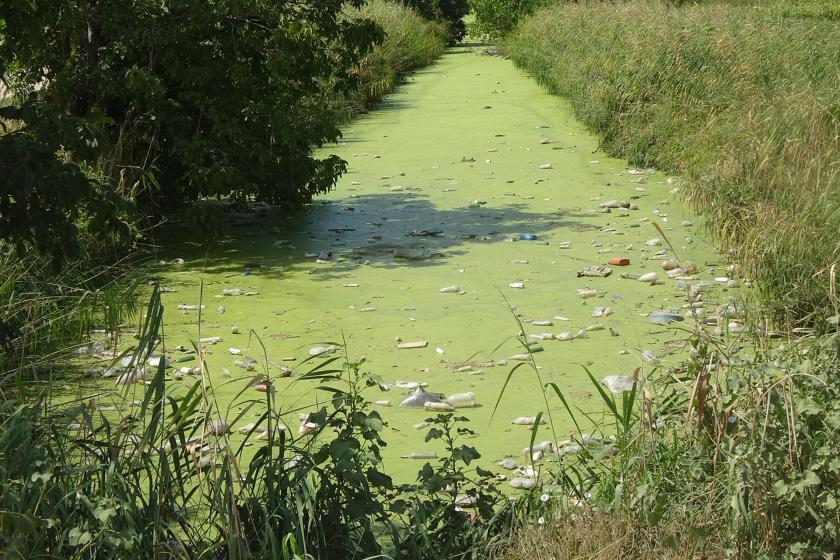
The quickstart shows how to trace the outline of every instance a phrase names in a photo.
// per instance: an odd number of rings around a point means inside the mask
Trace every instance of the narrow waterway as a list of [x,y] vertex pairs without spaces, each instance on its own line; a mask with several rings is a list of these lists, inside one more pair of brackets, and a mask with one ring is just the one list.
[[[408,479],[423,463],[398,457],[416,451],[442,451],[438,442],[424,443],[425,431],[411,427],[429,416],[427,411],[397,407],[407,391],[393,386],[395,381],[428,383],[428,391],[447,394],[474,392],[481,407],[460,409],[480,436],[470,442],[484,455],[478,463],[487,469],[506,456],[518,456],[530,439],[529,427],[511,424],[514,418],[546,411],[540,384],[532,370],[521,368],[514,373],[491,424],[491,412],[521,348],[515,340],[521,321],[527,334],[571,333],[572,340],[544,340],[535,356],[543,383],[554,382],[564,390],[571,405],[589,411],[601,411],[600,401],[582,366],[587,366],[598,379],[608,375],[632,375],[635,367],[652,367],[640,354],[648,350],[666,365],[678,358],[670,353],[692,322],[653,324],[648,314],[669,307],[684,315],[685,292],[678,291],[660,263],[673,255],[699,265],[699,279],[710,280],[725,274],[713,247],[706,243],[679,201],[679,180],[631,167],[598,151],[598,141],[578,124],[563,101],[549,95],[506,59],[484,54],[480,48],[451,48],[437,64],[414,75],[375,111],[351,123],[341,144],[323,147],[322,154],[336,154],[349,161],[349,171],[331,194],[319,198],[302,214],[288,218],[272,211],[248,216],[224,240],[211,242],[181,226],[173,226],[161,240],[161,260],[184,258],[185,264],[160,266],[161,285],[175,290],[165,294],[167,348],[198,338],[197,312],[178,312],[177,304],[197,304],[203,281],[204,320],[200,336],[223,336],[223,341],[209,348],[209,375],[222,409],[234,417],[239,404],[230,402],[253,375],[236,367],[229,346],[262,361],[263,347],[248,331],[255,331],[272,362],[300,370],[277,382],[279,400],[286,409],[314,410],[329,397],[298,377],[314,364],[298,365],[323,341],[344,341],[350,357],[367,357],[362,371],[376,374],[393,387],[387,392],[370,389],[369,400],[391,402],[375,406],[388,423],[385,470]],[[609,277],[577,276],[588,265],[605,265],[612,258],[629,258],[630,266],[613,266]],[[548,396],[560,437],[567,437],[572,425],[558,398]],[[656,272],[663,282],[654,284],[621,277]],[[256,292],[250,296],[222,296],[224,288]],[[607,213],[599,205],[611,200],[628,203]],[[399,349],[398,342],[428,342],[423,348]],[[289,424],[296,434],[297,412],[289,413]],[[598,318],[596,308],[607,307],[613,314]],[[596,290],[594,297],[580,298],[578,290]],[[538,439],[550,439],[547,425]]]

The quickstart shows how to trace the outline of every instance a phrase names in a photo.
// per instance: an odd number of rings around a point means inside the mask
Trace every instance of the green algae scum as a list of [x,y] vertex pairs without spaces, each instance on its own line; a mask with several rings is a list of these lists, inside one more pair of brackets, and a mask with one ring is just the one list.
[[[451,48],[438,63],[416,74],[376,110],[350,124],[341,144],[323,147],[322,154],[338,154],[350,167],[333,192],[314,201],[305,212],[291,217],[262,206],[231,215],[231,235],[212,243],[176,223],[163,235],[154,274],[164,290],[166,347],[173,362],[182,355],[171,349],[214,336],[222,339],[206,346],[209,381],[223,416],[231,422],[242,404],[233,400],[254,377],[249,360],[267,364],[292,433],[298,436],[299,414],[317,410],[330,396],[298,376],[328,355],[310,357],[339,340],[350,359],[365,356],[363,371],[380,376],[387,391],[372,388],[367,396],[387,422],[384,470],[399,480],[412,480],[422,462],[401,457],[442,452],[416,426],[434,412],[398,406],[415,383],[442,395],[474,393],[476,406],[458,410],[479,434],[473,444],[482,454],[479,465],[489,469],[508,456],[526,464],[522,452],[531,439],[531,427],[512,423],[517,418],[552,412],[557,438],[566,439],[574,426],[558,398],[543,399],[543,383],[557,383],[573,407],[597,414],[602,406],[584,365],[599,379],[677,362],[681,340],[703,313],[692,316],[686,304],[686,282],[699,282],[713,294],[703,298],[708,305],[727,304],[731,282],[714,248],[705,242],[679,198],[679,181],[600,154],[596,139],[574,121],[565,102],[552,97],[507,61],[472,48]],[[527,354],[516,337],[523,329],[540,374],[525,366],[508,375]],[[197,362],[174,363],[169,383],[173,391],[194,381],[178,371]],[[537,439],[553,439],[548,423],[541,427]],[[239,423],[255,421],[248,412]]]

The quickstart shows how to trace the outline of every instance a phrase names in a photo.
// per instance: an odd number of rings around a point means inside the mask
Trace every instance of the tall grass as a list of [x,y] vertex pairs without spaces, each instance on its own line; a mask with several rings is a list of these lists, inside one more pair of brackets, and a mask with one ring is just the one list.
[[13,377],[21,370],[31,373],[48,370],[67,356],[68,351],[74,354],[88,341],[91,331],[97,328],[119,333],[120,325],[134,315],[136,308],[135,288],[139,285],[141,271],[135,256],[128,256],[112,264],[90,253],[57,271],[49,258],[38,256],[31,252],[22,258],[0,243],[0,351],[0,385],[6,376]]
[[447,42],[449,33],[447,26],[444,22],[426,20],[413,10],[397,2],[385,0],[372,0],[357,12],[358,16],[368,18],[379,24],[384,30],[386,34],[383,44],[378,46],[360,62],[354,72],[360,83],[358,88],[350,102],[356,110],[370,109],[375,102],[398,85],[398,80],[408,72],[431,64],[442,54]]
[[686,176],[685,197],[706,216],[709,229],[717,234],[724,249],[738,253],[750,275],[759,281],[766,305],[781,320],[818,323],[827,315],[829,272],[840,256],[840,92],[840,24],[824,18],[779,17],[770,10],[718,5],[671,8],[655,3],[637,2],[622,4],[594,3],[563,4],[543,9],[523,23],[506,41],[513,61],[530,72],[552,92],[569,98],[577,116],[601,137],[605,149],[638,165],[657,166]]
[[840,464],[834,450],[840,447],[840,334],[816,338],[790,339],[772,346],[766,339],[747,340],[709,334],[698,328],[687,339],[689,357],[673,367],[642,365],[632,389],[616,396],[606,391],[592,374],[587,371],[607,413],[602,420],[569,406],[560,386],[545,384],[544,394],[557,399],[575,423],[596,419],[596,433],[616,436],[610,445],[587,444],[582,433],[577,439],[582,445],[576,454],[562,453],[546,457],[543,472],[545,499],[533,506],[541,515],[538,524],[519,533],[497,558],[502,560],[658,558],[712,558],[767,559],[832,558],[840,546],[840,505],[836,491],[840,485]]
[[[143,315],[136,346],[122,353],[122,378],[138,381],[119,390],[82,395],[75,401],[55,398],[48,384],[33,398],[24,399],[0,391],[0,555],[4,558],[91,558],[328,559],[384,557],[418,559],[483,557],[511,530],[513,508],[497,489],[491,473],[467,467],[481,455],[464,441],[473,434],[462,418],[448,414],[431,418],[427,441],[441,440],[444,453],[421,468],[415,484],[397,485],[379,469],[387,424],[362,394],[381,385],[379,378],[363,372],[364,361],[353,362],[347,354],[326,359],[310,358],[296,372],[298,383],[313,383],[314,392],[329,396],[326,405],[306,414],[311,429],[301,432],[283,423],[303,410],[285,410],[270,378],[267,357],[263,354],[258,370],[227,381],[241,388],[226,409],[216,403],[212,381],[202,359],[197,373],[183,384],[173,385],[163,360],[156,367],[146,366],[149,357],[166,351],[163,323],[164,311],[156,288]],[[468,516],[460,506],[465,499],[475,504]],[[233,430],[245,434],[244,439],[230,437]],[[201,357],[204,349],[195,344],[192,349]],[[118,402],[116,409],[104,405],[111,400]]]

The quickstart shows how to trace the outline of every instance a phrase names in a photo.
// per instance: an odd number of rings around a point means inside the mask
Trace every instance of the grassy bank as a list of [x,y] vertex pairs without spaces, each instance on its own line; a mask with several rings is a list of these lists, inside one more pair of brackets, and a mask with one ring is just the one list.
[[398,85],[400,78],[410,71],[429,65],[442,54],[447,42],[449,30],[444,22],[423,19],[417,12],[398,3],[385,0],[372,0],[357,12],[359,16],[373,20],[385,30],[385,40],[360,62],[354,71],[361,84],[351,98],[351,104],[355,110],[370,109],[375,102]]
[[840,219],[840,24],[829,19],[771,16],[772,11],[722,6],[697,6],[675,9],[650,3],[616,4],[563,4],[544,9],[522,23],[506,42],[513,60],[553,92],[569,99],[578,117],[601,137],[605,149],[638,165],[660,167],[686,176],[685,196],[707,217],[710,230],[717,234],[724,249],[737,252],[750,275],[759,281],[768,308],[779,318],[794,321],[821,320],[837,312],[829,306],[829,293],[840,252],[837,236]]

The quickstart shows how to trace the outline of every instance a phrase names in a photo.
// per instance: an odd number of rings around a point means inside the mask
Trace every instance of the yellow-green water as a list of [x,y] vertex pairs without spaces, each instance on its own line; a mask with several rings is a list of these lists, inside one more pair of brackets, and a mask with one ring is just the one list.
[[[319,197],[300,215],[259,214],[251,227],[234,228],[230,236],[211,243],[185,226],[172,226],[159,235],[160,259],[184,258],[186,264],[161,266],[155,270],[162,284],[177,291],[164,294],[167,348],[198,338],[197,312],[181,313],[176,304],[197,304],[203,280],[205,309],[200,336],[222,335],[224,341],[208,348],[209,377],[223,412],[251,376],[236,367],[226,349],[233,346],[261,361],[264,352],[248,330],[258,333],[269,357],[295,368],[319,342],[345,339],[350,356],[366,356],[365,371],[380,375],[384,381],[422,381],[435,393],[474,392],[483,407],[460,410],[480,436],[471,442],[484,455],[478,463],[487,469],[506,455],[518,456],[531,437],[527,427],[510,425],[515,416],[534,416],[545,408],[540,386],[533,372],[523,367],[514,374],[491,424],[491,411],[513,364],[458,372],[443,362],[499,360],[522,351],[513,338],[519,330],[514,313],[523,321],[552,319],[554,326],[525,326],[527,333],[578,331],[598,322],[613,330],[590,331],[588,338],[569,341],[546,340],[536,356],[543,382],[556,382],[573,405],[592,412],[602,409],[581,364],[587,365],[598,378],[612,374],[630,375],[642,362],[639,351],[651,349],[669,363],[664,344],[685,336],[679,330],[651,323],[645,314],[667,306],[679,307],[685,301],[652,255],[668,246],[650,247],[644,242],[661,236],[650,223],[659,223],[682,259],[699,263],[703,279],[723,275],[721,267],[703,265],[717,259],[716,252],[686,220],[693,220],[673,191],[680,183],[660,174],[632,174],[631,167],[598,151],[598,143],[571,115],[567,105],[546,93],[509,61],[459,47],[413,77],[375,111],[352,122],[340,144],[323,147],[322,154],[338,154],[349,162],[349,171],[330,195]],[[441,451],[437,442],[427,443],[412,425],[428,417],[427,411],[397,408],[405,390],[371,391],[370,400],[390,399],[391,406],[375,406],[388,423],[384,469],[401,479],[410,479],[422,462],[400,459],[398,455],[421,450]],[[326,396],[294,376],[276,383],[282,405],[313,410]],[[587,265],[603,265],[612,257],[629,257],[631,266],[615,268],[609,278],[578,278],[575,273]],[[567,436],[572,424],[557,397],[548,396],[560,437]],[[392,246],[427,250],[440,255],[420,261],[394,259]],[[626,212],[598,213],[599,203],[612,199],[632,202],[640,208]],[[655,286],[620,277],[620,273],[639,274],[656,270],[666,282]],[[425,349],[397,350],[396,337],[406,341],[429,341]],[[222,297],[222,289],[235,287],[259,292],[254,296]],[[610,305],[615,314],[603,319],[591,318],[593,307]],[[601,289],[603,297],[579,299],[576,289]],[[332,252],[329,264],[319,264],[305,253]],[[410,236],[413,230],[443,230],[438,237]],[[441,288],[458,284],[461,294],[440,293]],[[537,241],[510,241],[524,234],[536,234]],[[262,265],[243,277],[246,262]],[[542,427],[539,439],[549,439],[548,427]],[[508,287],[513,282],[524,282],[523,290]],[[287,422],[296,428],[296,413]],[[242,334],[230,334],[235,324]]]

